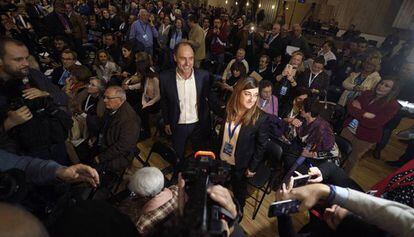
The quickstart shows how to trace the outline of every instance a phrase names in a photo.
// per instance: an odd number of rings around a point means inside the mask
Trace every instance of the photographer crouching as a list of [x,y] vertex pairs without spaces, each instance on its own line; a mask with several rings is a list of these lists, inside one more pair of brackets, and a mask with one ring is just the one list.
[[0,127],[0,148],[13,153],[28,155],[45,159],[53,159],[62,165],[68,163],[64,142],[67,137],[68,131],[72,125],[71,118],[62,110],[58,107],[67,105],[67,99],[66,95],[51,83],[41,72],[29,68],[29,52],[26,46],[22,43],[16,40],[8,38],[0,38],[0,122],[3,124]]
[[[238,208],[231,195],[229,190],[220,185],[214,184],[218,176],[222,176],[215,168],[221,169],[220,161],[214,162],[210,157],[203,155],[199,157],[196,155],[189,163],[183,173],[179,175],[178,184],[168,187],[164,187],[164,176],[158,168],[152,167],[144,167],[137,171],[132,177],[128,186],[131,195],[126,199],[122,201],[119,207],[121,211],[128,215],[135,224],[138,231],[142,236],[246,236],[238,225],[239,213]],[[213,181],[207,180],[203,178],[211,176]]]

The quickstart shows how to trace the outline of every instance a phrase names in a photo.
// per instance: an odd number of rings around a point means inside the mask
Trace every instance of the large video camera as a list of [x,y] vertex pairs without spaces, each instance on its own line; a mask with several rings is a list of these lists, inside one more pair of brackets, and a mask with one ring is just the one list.
[[190,224],[189,229],[197,230],[209,236],[224,236],[224,228],[221,220],[224,219],[231,225],[234,220],[231,214],[211,199],[210,198],[207,192],[207,188],[212,185],[220,185],[225,186],[230,177],[230,165],[225,162],[220,160],[216,160],[213,152],[204,151],[200,151],[195,154],[193,158],[187,159],[182,174],[186,184],[185,186],[185,190],[189,198],[185,206],[184,213],[184,217],[192,221],[187,221],[186,223]]
[[28,186],[25,179],[25,175],[23,171],[16,169],[12,169],[4,172],[0,172],[0,201],[3,202],[15,203],[19,203],[25,199],[28,193]]

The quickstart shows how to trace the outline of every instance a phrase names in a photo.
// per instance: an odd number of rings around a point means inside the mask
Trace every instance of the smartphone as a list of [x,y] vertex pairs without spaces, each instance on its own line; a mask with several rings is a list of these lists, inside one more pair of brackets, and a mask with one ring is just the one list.
[[302,175],[294,177],[293,178],[293,183],[294,181],[293,186],[294,188],[297,187],[303,186],[307,184],[309,179],[310,179],[310,177],[307,173],[306,175]]
[[273,202],[270,206],[268,212],[268,217],[273,217],[277,216],[293,214],[293,213],[297,213],[299,210],[300,205],[300,201],[296,200],[289,200],[291,199],[277,202]]

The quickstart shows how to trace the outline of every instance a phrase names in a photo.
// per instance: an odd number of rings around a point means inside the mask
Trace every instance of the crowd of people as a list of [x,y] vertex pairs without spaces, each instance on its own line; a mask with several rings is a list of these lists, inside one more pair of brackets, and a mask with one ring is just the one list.
[[[351,227],[367,236],[412,236],[414,215],[412,143],[399,161],[387,164],[399,167],[405,165],[402,172],[396,172],[376,198],[357,192],[362,190],[350,177],[354,168],[366,152],[375,147],[374,157],[380,159],[380,152],[388,142],[391,132],[403,118],[413,116],[398,104],[397,99],[414,102],[410,88],[414,87],[411,79],[414,73],[405,57],[414,44],[409,38],[398,52],[392,53],[399,40],[395,34],[389,35],[380,48],[369,44],[352,26],[342,37],[335,37],[339,29],[334,21],[322,45],[312,45],[304,32],[315,32],[315,23],[311,18],[303,25],[280,22],[269,24],[255,22],[235,5],[230,10],[182,1],[177,2],[137,0],[19,1],[7,0],[0,3],[1,24],[0,59],[0,171],[18,168],[26,173],[28,182],[37,186],[62,181],[67,183],[86,182],[94,187],[109,186],[114,182],[110,175],[122,176],[139,152],[137,145],[138,141],[167,139],[175,153],[174,173],[178,173],[191,153],[201,150],[212,150],[219,159],[231,167],[228,182],[207,188],[208,196],[228,212],[231,220],[223,221],[224,230],[231,236],[244,236],[238,223],[243,218],[247,192],[247,180],[255,176],[258,168],[264,162],[282,165],[285,172],[295,165],[298,172],[311,174],[309,182],[320,183],[294,189],[291,183],[284,183],[277,193],[277,199],[299,199],[303,207],[314,208],[326,213],[319,219],[312,218],[304,231],[310,236],[346,235]],[[187,225],[179,217],[183,212],[185,183],[181,175],[175,175],[168,185],[162,172],[153,166],[140,169],[130,178],[127,190],[132,194],[117,204],[118,210],[106,203],[80,202],[78,206],[53,215],[55,221],[44,221],[50,236],[88,236],[101,233],[125,236],[190,236],[195,233],[175,225]],[[46,229],[30,214],[2,203],[0,212],[20,214],[5,223],[20,223],[23,237],[29,227],[35,230],[32,236],[48,236]],[[280,236],[303,236],[293,232],[290,216],[278,216]],[[337,137],[347,140],[353,151],[346,156],[337,143]],[[279,160],[274,160],[274,146],[283,147],[283,154]],[[335,206],[315,205],[318,199],[327,199],[326,203]],[[13,231],[0,224],[0,231]],[[81,234],[76,225],[86,225]],[[379,215],[373,211],[387,210]],[[43,221],[46,216],[36,216]]]

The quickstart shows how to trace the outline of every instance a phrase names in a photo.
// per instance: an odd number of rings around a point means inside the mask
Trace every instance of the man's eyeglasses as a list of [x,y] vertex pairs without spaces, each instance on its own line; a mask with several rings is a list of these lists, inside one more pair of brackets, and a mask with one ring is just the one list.
[[122,98],[118,96],[119,97],[115,97],[105,96],[104,94],[103,98],[105,99],[112,100],[110,99]]

